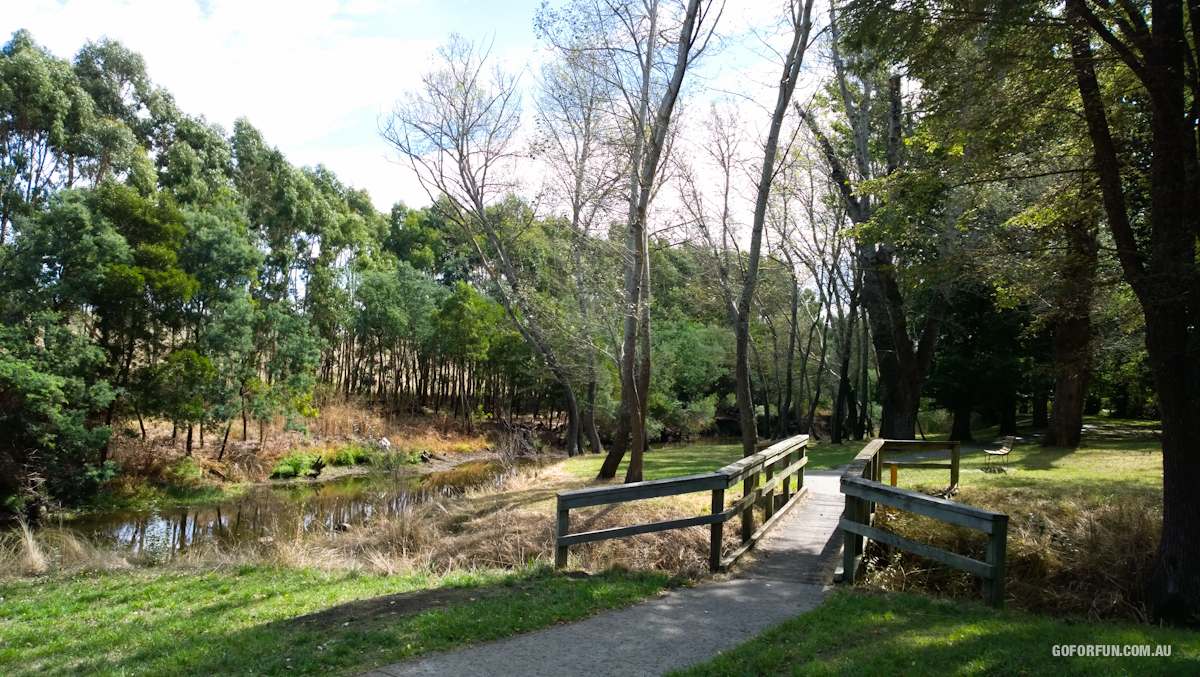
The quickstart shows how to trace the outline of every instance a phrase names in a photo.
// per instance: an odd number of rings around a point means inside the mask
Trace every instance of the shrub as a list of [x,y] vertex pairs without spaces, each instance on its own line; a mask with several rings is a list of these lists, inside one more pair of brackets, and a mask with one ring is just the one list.
[[328,452],[325,455],[326,462],[335,466],[348,466],[362,464],[368,464],[372,462],[372,450],[359,444],[349,444],[332,453]]
[[279,478],[302,477],[312,474],[314,464],[322,457],[318,455],[305,453],[300,451],[293,451],[278,461],[272,473],[270,478]]
[[167,478],[175,483],[182,484],[192,484],[198,482],[203,476],[203,469],[197,461],[193,457],[184,456],[177,461],[167,472]]

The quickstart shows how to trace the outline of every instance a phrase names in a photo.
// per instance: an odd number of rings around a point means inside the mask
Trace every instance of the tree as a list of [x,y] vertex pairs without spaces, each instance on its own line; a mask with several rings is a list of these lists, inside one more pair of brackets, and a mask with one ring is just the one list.
[[[1091,166],[1102,200],[1105,218],[1123,274],[1145,312],[1147,348],[1163,420],[1163,486],[1164,506],[1162,538],[1147,596],[1155,617],[1167,622],[1196,624],[1194,610],[1200,606],[1200,498],[1192,488],[1200,476],[1200,456],[1191,449],[1200,415],[1200,346],[1193,331],[1200,308],[1195,301],[1200,268],[1194,256],[1200,216],[1197,206],[1197,82],[1195,71],[1200,43],[1196,36],[1195,5],[1178,0],[1153,0],[1149,3],[1116,3],[1069,0],[1065,5],[1009,4],[1001,11],[971,2],[946,2],[909,13],[887,2],[859,2],[865,37],[898,50],[926,41],[930,27],[945,28],[967,16],[983,35],[1024,37],[1047,62],[1068,52],[1083,122],[1072,122],[1090,141]],[[877,30],[894,19],[896,30]]]
[[587,362],[587,391],[584,402],[582,425],[593,453],[600,453],[603,447],[594,421],[599,374],[592,316],[595,291],[589,288],[585,259],[597,219],[608,217],[615,201],[619,181],[629,171],[623,165],[627,159],[619,151],[618,129],[611,109],[615,95],[614,88],[599,75],[595,54],[589,51],[569,50],[561,53],[561,59],[543,66],[536,112],[541,139],[537,146],[538,155],[550,167],[549,190],[568,210],[572,237],[571,248],[577,300],[583,333],[581,339]]
[[[545,35],[555,47],[569,54],[592,52],[587,58],[573,57],[577,63],[597,69],[593,73],[615,91],[626,138],[628,181],[628,212],[624,242],[624,329],[620,347],[621,411],[613,444],[599,472],[601,478],[613,478],[628,448],[631,455],[625,478],[628,483],[642,480],[642,454],[646,443],[646,425],[651,366],[648,215],[671,130],[671,122],[686,72],[705,51],[718,17],[711,16],[714,3],[691,0],[674,11],[654,0],[640,6],[630,3],[577,2],[566,13],[556,13],[545,8],[539,18]],[[673,18],[678,24],[666,28]]]
[[[1147,348],[1156,384],[1163,424],[1163,527],[1159,549],[1147,596],[1156,617],[1174,624],[1200,625],[1200,536],[1200,497],[1193,487],[1200,478],[1200,454],[1195,453],[1192,443],[1200,429],[1200,343],[1194,330],[1200,311],[1200,264],[1194,254],[1200,232],[1200,203],[1197,128],[1200,123],[1200,88],[1196,68],[1200,54],[1195,2],[1186,6],[1182,0],[1154,0],[1149,6],[1093,4],[1085,0],[1068,0],[1066,6],[1072,58],[1108,223],[1126,280],[1140,301],[1146,316]],[[1141,107],[1149,120],[1149,183],[1147,201],[1124,182],[1108,105],[1100,87],[1092,41],[1097,37],[1129,69],[1148,96]]]
[[498,67],[487,67],[488,51],[454,34],[448,43],[437,50],[432,69],[424,73],[420,90],[409,93],[405,101],[397,104],[379,132],[416,174],[443,217],[461,228],[495,287],[502,306],[561,385],[568,409],[567,453],[578,452],[579,410],[569,371],[560,360],[526,287],[527,280],[510,256],[511,240],[503,235],[489,207],[510,188],[498,175],[514,152],[514,140],[520,120],[520,98],[516,77]]
[[58,59],[36,44],[27,30],[18,30],[0,52],[0,244],[4,244],[15,217],[20,214],[31,215],[46,205],[50,195],[59,183],[71,183],[70,177],[63,178],[71,147],[93,123],[94,109],[91,99],[79,83],[68,62]]
[[758,273],[766,215],[772,184],[778,171],[776,160],[781,130],[799,77],[812,26],[812,0],[804,0],[803,4],[796,2],[789,3],[788,25],[790,29],[791,43],[786,53],[775,107],[772,113],[769,131],[764,146],[764,156],[757,188],[746,277],[737,309],[737,320],[735,333],[737,393],[744,455],[749,456],[755,453],[757,438],[752,391],[750,385],[749,350],[749,333],[751,306],[758,280]]
[[114,476],[119,468],[100,454],[111,433],[110,427],[94,425],[96,417],[113,400],[114,392],[98,375],[104,354],[91,345],[78,325],[62,323],[62,315],[42,311],[29,317],[23,326],[0,325],[0,461],[7,470],[0,478],[0,505],[13,510],[28,501],[55,499],[77,503],[90,497],[104,481]]

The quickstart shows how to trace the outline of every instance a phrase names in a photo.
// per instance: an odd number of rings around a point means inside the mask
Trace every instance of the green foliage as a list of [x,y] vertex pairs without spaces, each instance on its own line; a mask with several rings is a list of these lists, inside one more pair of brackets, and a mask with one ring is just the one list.
[[11,470],[0,475],[0,498],[7,499],[18,494],[28,496],[41,495],[74,502],[86,499],[119,470],[115,464],[100,460],[99,451],[108,441],[110,429],[94,424],[94,414],[112,401],[114,393],[107,383],[95,377],[96,369],[103,361],[103,355],[74,327],[61,323],[61,317],[52,313],[39,313],[22,326],[0,326],[0,464]]
[[355,443],[343,446],[332,453],[328,452],[322,456],[328,464],[336,466],[348,466],[372,463],[375,453],[371,448]]
[[167,472],[168,479],[177,484],[184,485],[189,485],[197,483],[203,476],[203,469],[197,461],[193,457],[184,456],[179,459]]
[[23,29],[15,32],[0,52],[0,243],[6,242],[6,234],[16,216],[31,216],[46,205],[52,192],[65,179],[57,168],[65,166],[80,138],[95,121],[94,104],[67,62],[56,58],[35,43],[30,33]]
[[321,459],[321,455],[308,453],[301,451],[294,451],[277,461],[270,478],[284,478],[307,477],[313,474],[313,467],[316,462]]

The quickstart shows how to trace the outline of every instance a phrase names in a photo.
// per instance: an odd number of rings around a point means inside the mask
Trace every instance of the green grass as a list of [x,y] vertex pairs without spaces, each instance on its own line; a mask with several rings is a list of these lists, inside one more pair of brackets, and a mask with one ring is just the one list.
[[[643,466],[643,479],[650,480],[710,472],[743,458],[741,443],[691,443],[653,449],[644,455]],[[820,470],[832,468],[850,462],[865,447],[866,442],[848,442],[841,445],[833,445],[823,441],[810,442],[808,453],[810,460],[805,470]],[[566,460],[566,467],[573,476],[583,479],[590,479],[597,475],[604,459],[604,455],[589,454]],[[618,471],[618,477],[623,476],[628,463],[628,453]]]
[[[11,676],[100,674],[187,675],[238,674],[353,674],[409,656],[447,650],[542,628],[632,603],[674,583],[664,574],[611,572],[586,578],[572,578],[535,567],[514,572],[457,573],[440,579],[431,576],[381,577],[350,572],[336,573],[246,566],[229,572],[139,571],[132,573],[83,572],[76,576],[20,581],[0,585],[0,673]],[[364,598],[438,587],[467,587],[469,597],[453,605],[426,610],[409,617],[380,618],[344,616],[317,626],[306,626],[288,619]]]
[[[1005,468],[1006,472],[992,473],[974,472],[986,468],[986,455],[978,451],[965,451],[960,462],[960,484],[964,486],[976,485],[998,488],[1017,488],[1038,490],[1048,497],[1073,495],[1091,498],[1100,498],[1132,494],[1161,500],[1162,476],[1162,456],[1161,443],[1149,434],[1134,433],[1125,437],[1088,431],[1079,450],[1042,448],[1040,438],[1019,441],[1007,458],[994,459],[994,464]],[[947,470],[899,469],[899,486],[911,488],[945,486],[950,478]],[[886,466],[889,456],[885,459],[884,480],[889,476]],[[989,448],[998,448],[998,443],[984,445]]]
[[[1194,675],[1200,672],[1200,633],[1128,624],[1071,624],[1041,616],[1012,612],[998,612],[974,602],[938,600],[918,595],[842,591],[830,597],[821,607],[781,625],[707,663],[673,674],[681,677],[765,675],[960,675],[983,674],[1026,675]],[[1066,644],[1171,645],[1171,657],[1053,657],[1052,646]]]

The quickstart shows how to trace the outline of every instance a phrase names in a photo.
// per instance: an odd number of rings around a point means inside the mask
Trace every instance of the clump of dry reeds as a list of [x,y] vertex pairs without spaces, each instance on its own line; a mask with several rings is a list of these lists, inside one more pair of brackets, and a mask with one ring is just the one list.
[[58,527],[33,528],[22,520],[16,530],[0,535],[0,581],[29,576],[40,576],[59,572],[106,571],[127,568],[130,564],[123,558],[91,543],[71,530]]
[[[171,555],[168,566],[217,568],[256,564],[335,570],[357,570],[387,575],[418,571],[444,573],[460,570],[512,568],[553,560],[556,491],[584,486],[588,483],[572,477],[559,465],[522,467],[514,464],[500,482],[482,486],[463,493],[397,507],[380,504],[368,524],[344,530],[306,531],[298,521],[282,520],[270,530],[272,537],[235,545],[205,542]],[[658,570],[694,578],[707,576],[708,530],[700,527],[572,546],[569,567],[597,572],[614,567],[637,570]],[[89,569],[108,570],[131,566],[128,560],[97,547],[67,529],[49,528],[22,532],[23,537],[0,541],[0,570],[11,576]],[[576,511],[573,517],[574,530],[599,529],[699,515],[709,508],[707,493]],[[137,566],[164,565],[164,558],[150,554],[131,558]],[[30,566],[40,552],[44,567]]]
[[[1010,515],[1007,549],[1006,602],[1013,607],[1063,617],[1144,622],[1148,619],[1142,593],[1150,571],[1161,531],[1161,502],[1145,496],[1128,496],[1117,502],[1082,496],[1045,497],[1032,490],[967,488],[958,495],[957,501]],[[868,584],[894,590],[915,590],[947,596],[981,596],[981,579],[921,557],[872,543],[868,553]],[[985,560],[986,537],[980,532],[904,512],[893,517],[881,509],[876,524],[890,532],[979,560]]]

